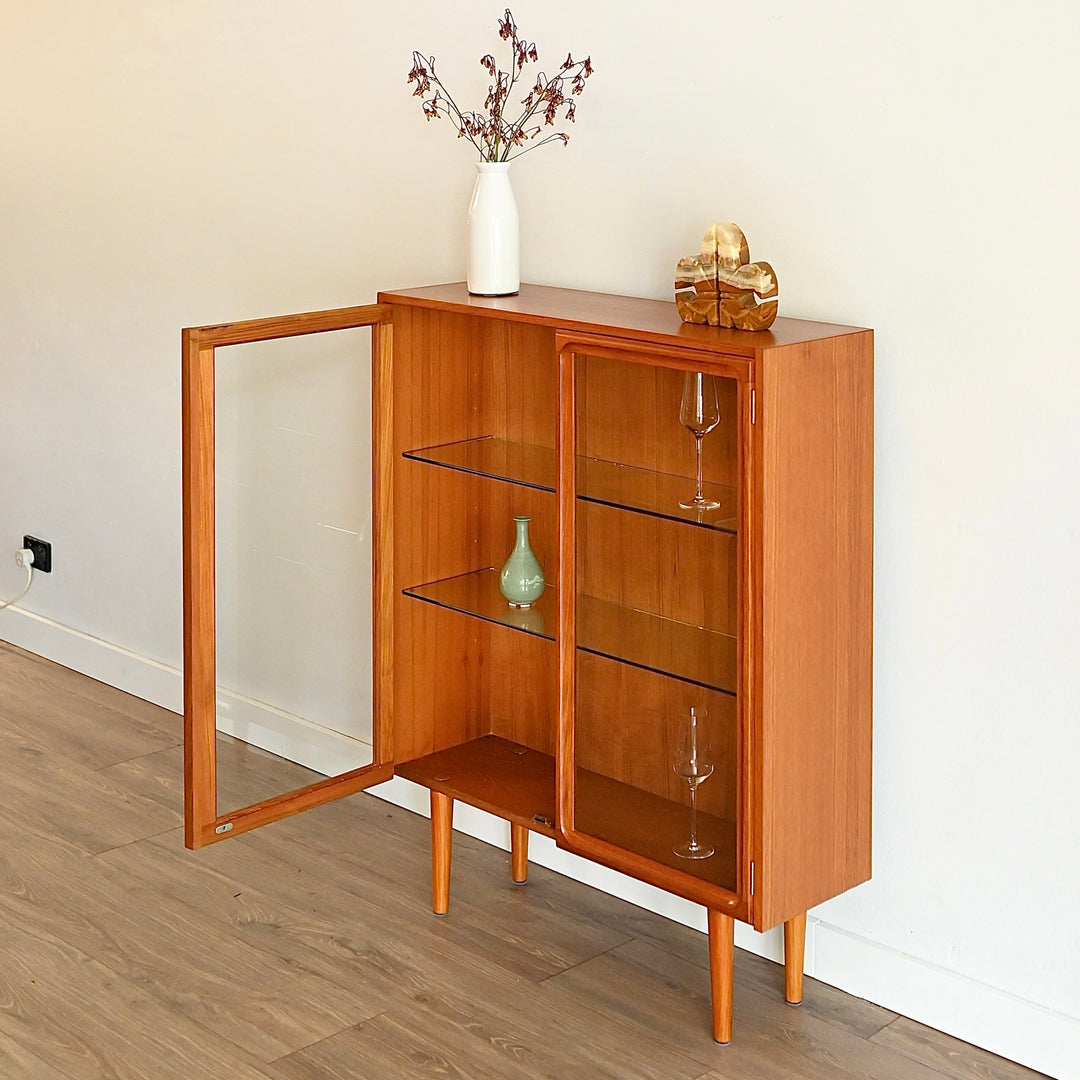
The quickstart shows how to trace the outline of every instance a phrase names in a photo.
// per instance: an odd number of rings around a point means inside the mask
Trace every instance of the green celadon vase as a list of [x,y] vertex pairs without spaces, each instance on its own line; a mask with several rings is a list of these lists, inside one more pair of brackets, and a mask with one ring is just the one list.
[[500,572],[499,586],[502,593],[513,607],[529,608],[543,593],[546,582],[544,573],[529,544],[530,516],[516,516],[514,520],[516,528],[516,540],[514,548]]

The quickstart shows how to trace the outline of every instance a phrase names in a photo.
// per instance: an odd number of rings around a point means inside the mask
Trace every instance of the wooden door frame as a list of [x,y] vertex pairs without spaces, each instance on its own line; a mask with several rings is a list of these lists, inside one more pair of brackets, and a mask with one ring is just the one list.
[[[392,509],[392,307],[383,303],[185,329],[182,333],[182,434],[183,544],[185,845],[195,849],[361,790],[390,778],[393,772],[392,721]],[[370,764],[219,816],[217,806],[215,419],[215,350],[219,347],[364,327],[372,328],[374,640],[374,761]]]
[[[558,536],[558,718],[556,765],[556,840],[568,850],[737,919],[748,922],[751,902],[751,816],[748,800],[751,746],[748,705],[753,648],[746,642],[746,605],[750,596],[750,544],[746,528],[751,475],[749,432],[753,366],[748,359],[659,344],[652,344],[584,333],[559,332],[554,339],[560,380],[556,440],[559,529]],[[576,708],[577,477],[576,354],[685,370],[700,370],[736,380],[740,415],[739,468],[744,491],[740,498],[740,551],[742,595],[739,606],[739,638],[740,664],[738,702],[740,847],[736,890],[732,892],[577,830],[575,823],[575,777],[574,720]]]

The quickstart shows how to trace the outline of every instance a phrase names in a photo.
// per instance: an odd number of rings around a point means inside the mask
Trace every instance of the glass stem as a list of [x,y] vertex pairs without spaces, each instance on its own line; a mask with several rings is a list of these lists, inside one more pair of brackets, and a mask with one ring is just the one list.
[[693,783],[690,786],[690,842],[689,846],[692,851],[698,849],[698,844],[696,830],[696,798],[697,784]]
[[696,501],[700,502],[704,501],[703,488],[702,463],[702,436],[695,434],[696,448],[697,482],[697,488]]

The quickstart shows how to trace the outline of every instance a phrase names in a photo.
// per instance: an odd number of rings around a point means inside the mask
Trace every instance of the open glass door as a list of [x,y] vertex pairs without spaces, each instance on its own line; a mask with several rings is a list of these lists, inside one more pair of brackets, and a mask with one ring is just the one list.
[[745,677],[740,631],[745,560],[741,533],[746,370],[739,359],[584,336],[560,341],[560,551],[561,555],[559,829],[566,846],[717,910],[741,918],[746,910],[743,786],[746,773],[740,707]]
[[[391,307],[379,304],[183,330],[183,486],[185,843],[197,848],[383,782],[393,774],[393,754],[390,742],[392,618],[390,436]],[[285,418],[274,415],[265,427],[283,435],[274,441],[278,457],[257,442],[238,456],[236,435],[246,423],[245,380],[279,408],[303,387],[274,385],[303,370],[279,354],[243,355],[238,365],[229,364],[227,404],[219,400],[217,349],[350,330],[371,327],[372,480],[371,497],[372,620],[375,624],[371,731],[362,738],[326,699],[314,706],[328,715],[311,724],[291,699],[305,696],[283,673],[289,653],[306,673],[315,698],[335,670],[344,672],[350,650],[364,649],[362,642],[340,640],[333,627],[313,627],[318,604],[306,595],[303,576],[285,576],[281,595],[271,595],[276,569],[294,552],[310,582],[321,575],[324,590],[336,588],[329,569],[308,556],[302,529],[277,533],[282,550],[260,551],[251,536],[267,534],[269,521],[298,516],[278,487],[281,473],[293,470],[298,489],[319,487],[317,460],[300,461],[287,440],[296,435]],[[260,756],[261,775],[275,775],[289,790],[250,791],[241,783],[225,783],[228,762]],[[317,745],[297,756],[281,731],[301,732],[300,741]],[[236,596],[242,592],[250,602],[244,627],[234,619]],[[232,475],[241,456],[259,473],[259,477]],[[306,509],[311,522],[320,516],[310,503]],[[254,662],[254,638],[264,647]],[[299,755],[310,768],[294,764]],[[227,685],[218,683],[223,668]]]

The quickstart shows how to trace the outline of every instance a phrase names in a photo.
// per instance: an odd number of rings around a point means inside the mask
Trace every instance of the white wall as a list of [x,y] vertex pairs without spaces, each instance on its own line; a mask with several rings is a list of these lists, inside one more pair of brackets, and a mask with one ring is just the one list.
[[[553,0],[515,12],[548,60],[588,49],[596,65],[569,148],[546,148],[514,165],[525,280],[666,298],[674,264],[713,219],[736,219],[780,275],[783,313],[873,326],[877,332],[877,456],[875,872],[874,881],[816,911],[814,972],[1059,1075],[1080,1076],[1080,935],[1076,935],[1078,694],[1080,374],[1064,321],[1079,285],[1076,126],[1080,14],[1073,4],[932,2],[709,5],[658,18],[659,5]],[[425,124],[404,83],[412,47],[435,53],[455,88],[479,74],[475,59],[494,45],[498,4],[417,2],[404,9],[345,0],[181,2],[39,0],[0,12],[0,463],[0,598],[20,583],[11,556],[26,530],[54,541],[56,573],[38,581],[20,612],[0,612],[0,636],[165,697],[180,663],[179,534],[179,327],[367,301],[381,288],[461,278],[471,155],[443,124]],[[329,481],[348,488],[350,464]]]

